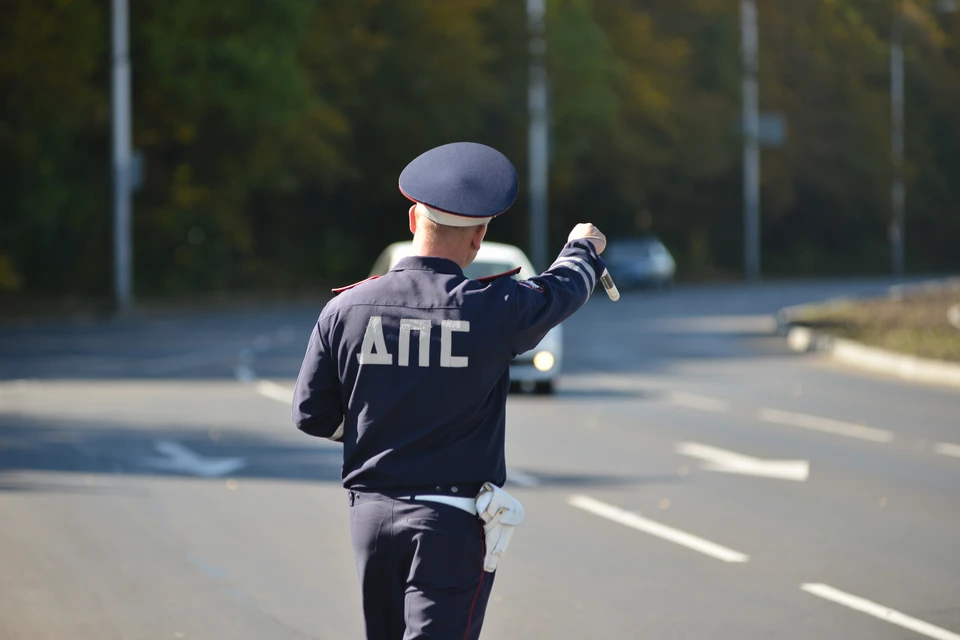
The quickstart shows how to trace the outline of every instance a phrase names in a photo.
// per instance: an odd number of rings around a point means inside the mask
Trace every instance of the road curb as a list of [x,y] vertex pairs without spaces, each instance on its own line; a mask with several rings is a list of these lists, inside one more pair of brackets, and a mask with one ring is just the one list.
[[[910,381],[928,383],[960,388],[960,364],[902,354],[871,346],[847,339],[841,338],[798,324],[796,319],[811,307],[854,302],[853,298],[827,300],[822,303],[792,306],[781,309],[777,315],[778,333],[786,337],[789,347],[797,353],[821,353],[836,361],[870,371],[886,374]],[[901,297],[912,290],[928,290],[932,288],[955,285],[960,279],[952,278],[947,280],[908,286],[891,287],[889,294],[893,297]]]

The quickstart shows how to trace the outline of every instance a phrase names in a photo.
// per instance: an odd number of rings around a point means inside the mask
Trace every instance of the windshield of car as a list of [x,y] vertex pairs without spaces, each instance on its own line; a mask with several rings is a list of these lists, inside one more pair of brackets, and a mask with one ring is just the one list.
[[612,246],[608,251],[606,258],[637,258],[648,257],[650,254],[650,247],[646,245],[640,245],[633,244],[624,246]]
[[520,265],[518,265],[502,262],[476,260],[463,270],[466,277],[472,279],[476,279],[500,274],[511,270]]
[[614,242],[610,244],[604,257],[606,259],[635,259],[646,258],[659,255],[665,253],[665,249],[661,243],[655,239],[642,239],[644,240],[624,241]]

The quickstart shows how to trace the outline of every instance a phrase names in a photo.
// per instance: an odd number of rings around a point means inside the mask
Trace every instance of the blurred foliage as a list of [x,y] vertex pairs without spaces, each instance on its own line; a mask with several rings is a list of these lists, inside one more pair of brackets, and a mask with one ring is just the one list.
[[[435,145],[457,140],[481,141],[503,150],[525,175],[528,49],[524,3],[502,0],[298,0],[213,2],[131,3],[134,145],[145,157],[146,181],[134,198],[135,288],[139,295],[162,295],[196,291],[299,291],[362,278],[384,244],[406,236],[406,203],[395,184],[405,163]],[[742,256],[739,0],[548,0],[547,61],[551,82],[551,237],[558,244],[574,222],[591,219],[612,235],[656,232],[676,254],[683,275],[738,275]],[[785,114],[790,135],[785,147],[763,151],[762,257],[767,274],[863,273],[888,271],[890,214],[889,55],[893,3],[856,0],[759,1],[761,109]],[[108,296],[111,288],[110,4],[95,0],[9,0],[0,34],[0,293]],[[908,208],[906,238],[908,267],[917,272],[960,269],[960,13],[939,14],[935,0],[906,2]],[[516,207],[492,226],[489,238],[527,245],[527,192],[523,186]]]

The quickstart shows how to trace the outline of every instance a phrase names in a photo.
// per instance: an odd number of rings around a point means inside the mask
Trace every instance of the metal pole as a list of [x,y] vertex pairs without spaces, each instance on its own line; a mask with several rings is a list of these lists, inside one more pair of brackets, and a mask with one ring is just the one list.
[[131,112],[127,0],[112,0],[112,36],[113,54],[112,111],[114,212],[114,299],[117,311],[121,313],[128,311],[132,307],[131,192]]
[[892,26],[891,45],[891,136],[893,175],[891,193],[892,215],[889,237],[891,245],[891,258],[893,275],[902,276],[904,272],[904,245],[905,199],[906,193],[904,175],[904,118],[904,75],[903,34],[903,1],[898,0]]
[[742,91],[742,124],[744,140],[743,162],[744,216],[744,265],[747,279],[752,281],[760,279],[760,159],[759,136],[758,57],[758,34],[756,0],[741,0]]
[[544,61],[546,51],[545,28],[545,18],[546,0],[527,0],[527,13],[529,37],[530,69],[528,92],[529,124],[528,137],[530,212],[530,257],[536,270],[547,267],[548,205],[549,170],[548,103],[547,74]]

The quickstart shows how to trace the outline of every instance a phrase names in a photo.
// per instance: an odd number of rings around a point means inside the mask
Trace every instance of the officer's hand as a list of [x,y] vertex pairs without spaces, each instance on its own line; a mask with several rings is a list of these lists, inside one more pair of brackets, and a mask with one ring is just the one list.
[[590,223],[580,223],[575,226],[568,236],[568,242],[577,239],[586,239],[592,242],[598,254],[602,253],[606,245],[606,237],[600,230]]

